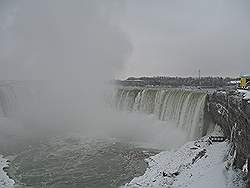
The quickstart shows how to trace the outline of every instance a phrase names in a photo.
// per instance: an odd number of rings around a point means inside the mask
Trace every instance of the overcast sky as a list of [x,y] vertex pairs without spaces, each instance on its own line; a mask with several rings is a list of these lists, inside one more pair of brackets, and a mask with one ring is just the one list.
[[123,72],[122,77],[152,75],[187,76],[197,76],[200,68],[202,76],[238,76],[240,72],[250,72],[250,0],[126,0],[126,9],[122,13],[120,22],[124,31],[128,33],[133,47],[132,54],[127,63]]
[[74,79],[86,79],[81,75],[101,75],[111,79],[111,77],[124,78],[131,76],[197,76],[200,68],[202,76],[237,76],[242,72],[250,72],[250,0],[103,0],[41,1],[25,0],[17,1],[0,0],[0,79],[43,79],[48,77],[60,79],[74,76]]

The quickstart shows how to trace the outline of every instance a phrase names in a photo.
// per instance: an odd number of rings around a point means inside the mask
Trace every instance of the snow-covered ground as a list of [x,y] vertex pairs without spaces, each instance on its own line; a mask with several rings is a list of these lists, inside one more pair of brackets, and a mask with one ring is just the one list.
[[6,172],[4,172],[3,168],[8,166],[8,164],[7,159],[3,158],[3,157],[4,156],[0,155],[0,188],[13,188],[14,186],[14,180],[10,179],[7,175]]
[[227,158],[226,157],[229,151],[230,147],[229,143],[225,141],[223,142],[213,142],[209,141],[208,136],[196,141],[192,141],[187,143],[175,152],[165,151],[147,159],[149,166],[146,171],[144,175],[139,177],[135,177],[131,182],[125,185],[125,187],[174,187],[183,187],[198,188],[203,187],[212,188],[222,188],[243,187],[244,184],[240,172],[237,172],[231,168],[227,169],[225,167],[226,162]]
[[250,90],[248,90],[238,89],[238,92],[243,93],[244,97],[244,99],[250,99]]

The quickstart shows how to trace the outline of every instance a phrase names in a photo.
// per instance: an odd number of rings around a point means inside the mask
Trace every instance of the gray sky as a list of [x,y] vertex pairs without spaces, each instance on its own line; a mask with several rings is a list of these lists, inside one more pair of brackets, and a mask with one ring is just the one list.
[[20,0],[0,0],[0,80],[74,80],[83,81],[88,85],[94,85],[104,80],[108,80],[113,79],[115,73],[121,70],[127,58],[131,53],[131,43],[127,38],[127,34],[124,33],[118,25],[116,18],[117,13],[124,9],[124,3],[116,3],[115,0],[107,0],[103,1],[95,0],[52,0]]
[[123,78],[130,76],[151,76],[155,75],[178,76],[197,76],[199,68],[203,76],[237,76],[242,72],[250,72],[250,0],[101,0],[44,1],[26,0],[0,0],[0,80],[5,79],[64,79],[85,80],[94,75],[98,75],[97,82],[105,78],[110,80],[114,77]]
[[240,72],[250,72],[250,0],[127,0],[126,9],[122,14],[120,22],[124,31],[128,33],[133,47],[132,54],[124,68],[122,78],[130,76],[158,75],[181,76],[197,76],[199,68],[203,76],[238,76]]

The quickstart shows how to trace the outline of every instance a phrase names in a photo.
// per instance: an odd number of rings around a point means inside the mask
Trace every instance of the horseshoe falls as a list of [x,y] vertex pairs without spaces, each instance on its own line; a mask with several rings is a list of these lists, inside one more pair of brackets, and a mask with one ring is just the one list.
[[[102,116],[109,117],[101,121],[109,121],[102,124],[113,124],[110,129],[120,129],[124,130],[128,127],[138,127],[137,133],[141,130],[146,130],[150,133],[150,126],[156,122],[167,132],[167,128],[171,125],[172,130],[175,129],[185,134],[185,140],[193,140],[204,136],[211,127],[206,106],[207,93],[203,91],[195,90],[178,89],[158,88],[123,87],[120,87],[115,89],[112,95],[111,100],[112,107],[115,109],[115,115],[106,113]],[[48,119],[53,115],[54,118],[48,123],[42,121],[42,127],[54,127],[50,124],[62,124],[72,118],[66,106],[77,105],[74,103],[66,103],[65,97],[60,100],[53,98],[48,100],[44,95],[43,87],[33,87],[35,85],[15,83],[8,83],[0,85],[0,116],[9,118],[20,119],[30,126],[32,126],[34,117],[40,121],[40,119]],[[59,114],[58,108],[64,108],[66,109]],[[100,125],[99,128],[108,129],[108,126]],[[121,115],[122,111],[130,113]],[[152,122],[152,117],[157,121]],[[60,104],[64,101],[65,105]],[[86,120],[83,116],[82,121]],[[130,132],[129,128],[125,131]],[[162,130],[156,130],[162,133]],[[37,105],[37,109],[33,107]],[[34,124],[38,124],[36,120]],[[157,133],[155,133],[155,137],[157,137]],[[51,102],[54,102],[52,107]],[[156,124],[154,127],[158,128]]]
[[166,128],[170,122],[176,126],[176,128],[184,132],[186,136],[187,140],[192,140],[198,138],[205,135],[208,129],[208,124],[206,114],[205,112],[206,108],[206,93],[201,91],[178,89],[152,88],[138,88],[125,87],[121,88],[117,88],[114,94],[113,99],[113,105],[116,109],[121,111],[136,112],[148,114],[152,114],[156,119],[166,122]]
[[[81,120],[82,132],[78,134],[71,134],[66,127],[74,127],[73,115],[78,109],[73,110],[65,107],[75,107],[78,101],[71,101],[70,89],[67,97],[57,98],[51,97],[51,91],[45,85],[36,82],[28,83],[11,82],[0,84],[0,114],[1,118],[0,145],[1,154],[17,156],[11,162],[8,172],[17,184],[34,187],[65,187],[69,186],[76,187],[118,187],[128,183],[133,177],[143,175],[147,167],[145,159],[160,152],[162,149],[170,151],[176,149],[188,141],[201,137],[207,133],[208,126],[206,114],[206,102],[207,96],[205,92],[192,90],[157,88],[120,87],[108,92],[112,103],[112,109],[106,108],[104,114],[96,113],[96,119],[100,116],[106,117],[97,121],[89,122],[83,115]],[[91,137],[87,131],[93,126],[92,122],[99,123],[96,128],[107,133],[106,137]],[[66,164],[65,171],[61,169],[62,163]],[[57,128],[57,132],[52,133],[53,128]],[[51,130],[46,132],[43,130]]]

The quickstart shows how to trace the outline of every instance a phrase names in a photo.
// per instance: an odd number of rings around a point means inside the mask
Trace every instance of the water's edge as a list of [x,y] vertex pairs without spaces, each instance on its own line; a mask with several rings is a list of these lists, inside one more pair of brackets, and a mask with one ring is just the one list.
[[6,172],[9,167],[10,163],[8,159],[6,158],[4,158],[4,156],[0,154],[0,188],[10,188],[14,186],[15,181],[9,177],[7,172]]

